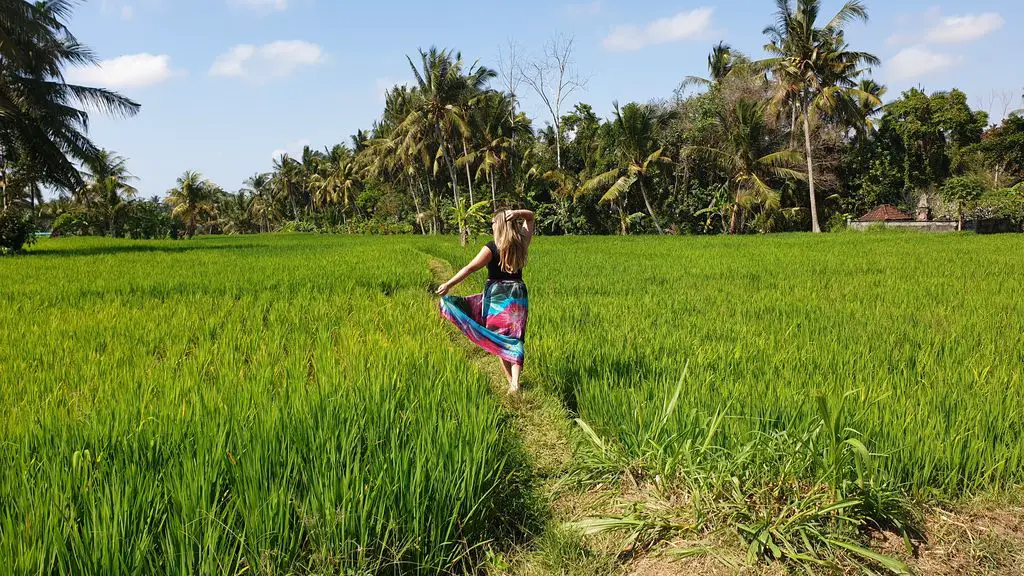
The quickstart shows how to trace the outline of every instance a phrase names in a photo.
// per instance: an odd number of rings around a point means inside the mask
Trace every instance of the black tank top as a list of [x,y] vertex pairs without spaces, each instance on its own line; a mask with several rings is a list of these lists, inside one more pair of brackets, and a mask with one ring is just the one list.
[[503,270],[501,266],[499,251],[494,241],[490,241],[486,246],[490,251],[492,256],[488,264],[488,280],[497,281],[522,281],[522,270],[515,272],[517,273],[510,274]]

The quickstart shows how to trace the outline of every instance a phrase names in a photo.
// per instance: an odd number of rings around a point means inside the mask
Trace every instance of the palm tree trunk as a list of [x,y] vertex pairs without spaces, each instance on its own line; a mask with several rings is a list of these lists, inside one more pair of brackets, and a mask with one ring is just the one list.
[[426,180],[428,193],[428,197],[431,214],[431,221],[432,235],[436,235],[438,232],[437,209],[437,201],[429,175],[428,175]]
[[412,186],[411,178],[409,183],[414,201],[414,205],[416,212],[416,221],[420,228],[422,235],[426,235],[425,227],[421,215],[422,213],[420,201],[420,194],[422,194],[422,182],[419,182],[419,194]]
[[657,217],[649,200],[647,195],[645,186],[643,182],[643,176],[639,180],[642,196],[645,203],[646,207],[659,234],[664,234]]
[[803,112],[803,117],[805,148],[810,201],[810,206],[812,222],[812,230],[815,234],[821,232],[818,216],[816,194],[814,178],[812,152],[810,135],[809,114],[805,105]]
[[796,145],[795,140],[795,132],[797,128],[797,108],[794,106],[791,111],[791,119],[790,142],[790,147],[794,149]]
[[738,202],[734,202],[732,206],[731,213],[730,223],[729,228],[729,234],[734,236],[737,232],[737,228],[740,210]]
[[619,213],[620,225],[620,232],[622,236],[628,236],[628,231],[627,222],[623,206],[621,200],[615,202],[615,205]]
[[[458,206],[459,200],[458,178],[455,170],[454,163],[451,158],[446,142],[440,134],[440,128],[437,132],[439,136],[441,151],[447,167],[451,181],[454,201],[455,206]],[[459,229],[459,234],[461,238],[463,230],[461,220],[457,220],[457,225]]]
[[[474,199],[473,187],[471,175],[470,166],[468,162],[466,164],[466,174],[469,192],[470,203],[468,204],[471,206],[475,204]],[[463,144],[464,156],[468,155],[468,149],[464,138],[462,142]]]
[[2,197],[2,209],[5,210],[8,208],[7,188],[7,167],[6,158],[0,155],[0,197]]
[[496,194],[496,179],[494,176],[493,171],[489,172],[491,184],[492,198],[492,207],[495,212],[497,211]]

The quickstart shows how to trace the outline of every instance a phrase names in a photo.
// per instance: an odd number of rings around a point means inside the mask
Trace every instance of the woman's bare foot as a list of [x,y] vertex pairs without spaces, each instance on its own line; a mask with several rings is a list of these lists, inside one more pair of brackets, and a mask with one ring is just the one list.
[[510,376],[511,374],[509,393],[513,395],[519,393],[520,389],[520,377],[522,369],[522,366],[517,364],[512,364],[510,367]]

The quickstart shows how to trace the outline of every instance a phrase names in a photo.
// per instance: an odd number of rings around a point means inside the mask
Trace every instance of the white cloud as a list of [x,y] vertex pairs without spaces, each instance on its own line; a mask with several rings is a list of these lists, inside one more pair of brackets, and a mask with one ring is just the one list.
[[893,80],[914,80],[952,68],[962,61],[963,57],[935,52],[923,45],[916,45],[904,49],[889,60],[886,70],[889,78]]
[[705,7],[686,12],[682,12],[670,17],[655,20],[642,27],[634,25],[624,25],[616,27],[603,41],[603,46],[610,51],[636,51],[650,45],[663,44],[699,38],[710,31],[713,12],[712,8]]
[[893,46],[901,45],[906,44],[913,41],[914,37],[908,34],[897,33],[889,36],[886,40],[886,45]]
[[264,81],[287,77],[301,67],[322,63],[326,59],[326,55],[320,46],[302,41],[278,41],[258,47],[247,44],[237,45],[226,53],[217,57],[209,71],[210,76],[241,78],[248,78],[258,81]]
[[963,43],[977,40],[1001,28],[1004,24],[1004,19],[997,13],[988,12],[976,15],[970,14],[943,18],[940,23],[930,29],[927,35],[927,40],[937,43]]
[[296,141],[287,143],[285,147],[274,150],[271,155],[271,160],[278,160],[282,155],[287,154],[293,158],[301,157],[304,148],[312,143],[307,139],[301,139]]
[[176,74],[170,67],[170,55],[154,55],[147,53],[142,53],[122,56],[100,62],[94,66],[69,70],[68,79],[74,83],[110,88],[138,87],[162,83]]
[[582,2],[570,4],[566,6],[566,11],[568,15],[574,18],[583,18],[596,16],[601,13],[603,8],[601,0],[597,0],[587,3]]
[[248,9],[260,13],[265,14],[273,12],[285,11],[288,7],[288,0],[228,0],[229,4],[234,7]]

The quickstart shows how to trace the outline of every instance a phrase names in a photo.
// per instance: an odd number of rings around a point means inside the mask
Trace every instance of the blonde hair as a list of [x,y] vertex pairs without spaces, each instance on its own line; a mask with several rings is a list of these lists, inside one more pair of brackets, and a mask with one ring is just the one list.
[[492,220],[495,224],[495,243],[498,249],[501,267],[504,272],[514,274],[525,268],[528,257],[528,248],[527,239],[522,226],[515,220],[509,220],[510,211],[503,210],[494,214]]

